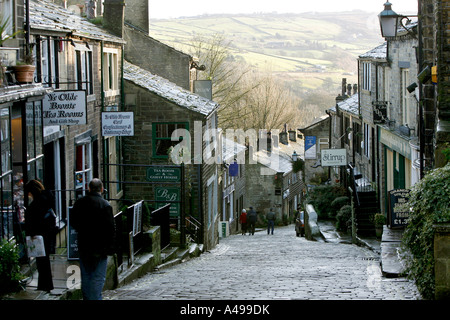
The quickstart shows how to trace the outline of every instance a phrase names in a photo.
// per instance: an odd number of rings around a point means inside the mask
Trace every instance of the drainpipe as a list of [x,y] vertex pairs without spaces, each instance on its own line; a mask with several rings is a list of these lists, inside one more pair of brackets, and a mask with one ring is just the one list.
[[101,110],[103,113],[104,109],[104,103],[105,99],[104,90],[104,69],[103,71],[104,65],[104,43],[105,42],[101,41],[101,69],[100,67],[101,73],[100,75],[101,79]]
[[[424,138],[425,132],[424,126],[423,111],[423,86],[421,81],[419,81],[419,91],[420,95],[419,100],[419,145],[420,175],[420,179],[422,179],[424,175],[424,156],[425,142]],[[422,27],[423,26],[422,19],[422,10],[421,6],[422,6],[421,0],[419,0],[418,9],[418,17],[419,15],[418,24],[418,31],[419,33],[418,38],[418,42],[419,47],[418,52],[419,57],[418,58],[419,71],[423,70],[422,69],[423,61],[423,50]]]

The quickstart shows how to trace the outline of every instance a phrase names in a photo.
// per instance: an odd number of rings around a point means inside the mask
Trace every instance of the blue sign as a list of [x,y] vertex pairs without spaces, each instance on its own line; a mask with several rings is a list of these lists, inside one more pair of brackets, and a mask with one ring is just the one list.
[[236,162],[232,164],[230,164],[229,169],[229,175],[232,176],[238,176],[239,170],[239,166]]
[[316,159],[316,136],[305,136],[305,159]]

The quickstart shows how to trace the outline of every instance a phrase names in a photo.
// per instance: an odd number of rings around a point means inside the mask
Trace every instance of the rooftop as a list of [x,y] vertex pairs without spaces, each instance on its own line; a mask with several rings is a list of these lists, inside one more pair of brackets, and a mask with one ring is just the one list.
[[161,97],[189,110],[200,113],[207,116],[217,109],[219,105],[215,102],[191,92],[159,76],[153,74],[148,71],[126,61],[124,61],[124,79],[129,81],[156,94]]
[[101,40],[119,43],[124,43],[124,40],[107,32],[106,30],[98,26],[62,7],[47,0],[30,0],[30,23],[32,29],[69,33],[72,35],[78,36],[90,39]]

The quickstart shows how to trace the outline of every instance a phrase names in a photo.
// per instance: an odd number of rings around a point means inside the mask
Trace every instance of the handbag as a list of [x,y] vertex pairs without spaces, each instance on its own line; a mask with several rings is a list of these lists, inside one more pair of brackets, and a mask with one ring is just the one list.
[[43,237],[38,235],[39,236],[32,237],[28,236],[26,237],[26,241],[28,257],[43,257],[46,255]]

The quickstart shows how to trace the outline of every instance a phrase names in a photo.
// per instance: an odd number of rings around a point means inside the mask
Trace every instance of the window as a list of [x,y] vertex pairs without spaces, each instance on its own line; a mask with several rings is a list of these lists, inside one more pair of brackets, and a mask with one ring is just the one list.
[[92,95],[94,92],[92,77],[93,79],[93,72],[92,51],[85,46],[77,44],[75,49],[76,55],[76,81],[78,90],[86,90],[86,95]]
[[87,192],[89,182],[92,180],[93,176],[92,148],[91,138],[88,138],[87,140],[79,143],[75,148],[75,181],[76,197],[83,196]]
[[370,147],[371,139],[371,128],[368,124],[364,123],[364,155],[368,158],[370,159],[371,155]]
[[55,40],[51,37],[43,37],[40,43],[40,57],[41,55],[40,67],[39,82],[42,82],[44,86],[59,88],[59,84],[58,53],[58,45],[55,44]]
[[12,212],[13,208],[13,178],[11,152],[11,126],[10,111],[9,107],[0,109],[0,148],[1,154],[0,163],[1,167],[0,178],[0,200],[2,204],[2,213],[0,217],[0,238],[10,238],[13,233],[13,216]]
[[14,22],[13,7],[13,0],[0,0],[0,23],[3,23],[2,24],[7,22],[5,33],[8,35],[12,35],[14,33],[13,24],[14,26],[13,20]]
[[103,55],[103,66],[104,88],[105,94],[108,96],[117,95],[119,87],[118,86],[118,50],[116,49],[105,48]]
[[362,143],[361,134],[361,125],[358,123],[353,123],[353,147],[356,153],[361,154],[361,141]]
[[407,87],[409,84],[409,69],[402,69],[401,74],[401,87],[402,93],[401,91],[402,119],[402,123],[403,125],[408,124],[408,116],[410,111],[409,100],[410,95],[407,89]]
[[370,91],[371,89],[371,68],[372,66],[370,62],[363,62],[362,65],[363,69],[362,88],[364,90]]
[[178,144],[181,140],[181,138],[175,141],[172,141],[171,138],[173,132],[178,129],[184,129],[189,130],[189,123],[153,123],[152,128],[152,135],[153,137],[152,142],[153,156],[156,158],[168,158],[168,154],[169,148],[174,146]]

